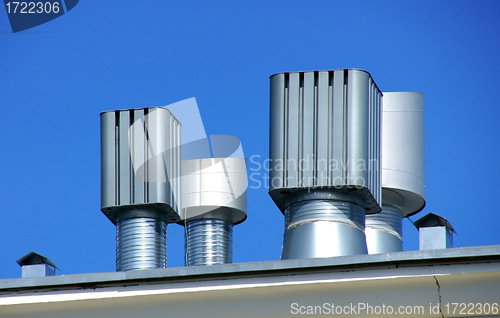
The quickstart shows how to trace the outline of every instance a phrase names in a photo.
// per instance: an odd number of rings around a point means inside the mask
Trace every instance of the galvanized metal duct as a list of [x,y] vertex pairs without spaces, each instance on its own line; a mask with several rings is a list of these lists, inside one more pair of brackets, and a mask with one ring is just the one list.
[[124,271],[137,269],[160,268],[165,268],[167,263],[166,252],[166,223],[158,219],[141,217],[119,220],[117,223],[117,237],[116,260],[116,271]]
[[382,212],[375,215],[368,215],[366,219],[366,232],[368,252],[372,254],[403,251],[402,230],[402,218],[419,212],[425,205],[424,145],[424,99],[422,93],[414,92],[389,92],[384,94],[383,99],[382,146]]
[[308,258],[339,256],[367,253],[364,231],[365,213],[365,199],[358,194],[346,192],[315,191],[298,193],[291,197],[287,203],[285,210],[285,232],[281,259]]
[[195,219],[186,222],[186,266],[210,265],[232,263],[233,226],[232,223],[223,220],[211,219]]
[[180,224],[185,226],[186,236],[186,266],[225,264],[232,262],[232,235],[233,225],[243,222],[246,218],[247,200],[246,202],[247,175],[245,158],[203,158],[183,161],[182,172],[182,191],[183,201],[182,220]]
[[381,212],[376,214],[367,216],[366,219],[366,225],[365,230],[368,250],[369,254],[375,254],[402,251],[403,249],[402,216],[402,212],[400,208],[383,204]]
[[166,224],[179,221],[180,191],[180,124],[167,109],[156,107],[140,109],[111,111],[101,113],[101,210],[117,227],[116,271],[166,267]]
[[[326,257],[367,253],[364,231],[364,214],[381,212],[380,153],[381,93],[369,73],[361,70],[337,70],[331,71],[297,72],[276,74],[270,77],[271,84],[270,119],[270,167],[269,194],[290,223],[285,232],[282,258]],[[301,224],[293,225],[296,219],[304,219]]]

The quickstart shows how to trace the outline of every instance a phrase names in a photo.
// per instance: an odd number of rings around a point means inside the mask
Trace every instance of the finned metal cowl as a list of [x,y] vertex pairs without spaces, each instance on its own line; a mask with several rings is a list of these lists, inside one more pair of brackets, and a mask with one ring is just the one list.
[[382,94],[369,73],[361,70],[337,70],[333,71],[321,71],[282,73],[271,76],[270,131],[270,181],[269,193],[282,212],[284,211],[284,203],[289,193],[309,188],[335,189],[345,189],[354,188],[365,197],[367,213],[376,213],[380,211],[381,195],[380,170],[380,139],[381,105]]
[[[360,70],[336,70],[303,72],[280,73],[271,76],[270,127],[270,149],[269,194],[288,220],[292,216],[290,201],[299,200],[307,192],[343,197],[349,205],[345,207],[341,199],[322,200],[318,198],[309,200],[299,208],[299,212],[314,210],[315,218],[286,230],[282,258],[325,257],[366,253],[364,230],[365,213],[376,213],[381,210],[380,149],[380,135],[382,94],[368,72]],[[316,248],[329,243],[336,246],[328,249]],[[347,208],[349,216],[342,217]],[[307,238],[306,244],[302,238]]]
[[166,267],[165,247],[166,243],[166,224],[179,221],[180,195],[180,145],[180,124],[168,109],[158,107],[150,108],[110,111],[101,113],[101,210],[117,227],[117,271],[124,270]]

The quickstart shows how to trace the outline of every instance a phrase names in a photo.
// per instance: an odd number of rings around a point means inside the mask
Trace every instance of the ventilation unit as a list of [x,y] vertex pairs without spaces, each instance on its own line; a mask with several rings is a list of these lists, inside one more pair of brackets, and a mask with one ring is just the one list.
[[24,256],[18,259],[17,262],[22,268],[22,278],[42,277],[49,276],[55,276],[56,270],[59,269],[51,260],[44,256],[39,254],[32,251]]
[[186,266],[223,264],[232,262],[232,235],[233,225],[243,222],[246,218],[247,202],[246,198],[247,180],[246,158],[205,158],[201,159],[186,160],[182,162],[182,181],[183,219],[181,223],[185,226],[186,236]]
[[433,213],[430,213],[414,222],[415,227],[419,230],[419,244],[420,250],[427,250],[438,249],[453,248],[453,233],[457,234],[456,232],[448,220],[440,216]]
[[367,253],[365,233],[365,213],[378,213],[381,209],[380,156],[380,131],[382,94],[368,72],[360,70],[338,70],[306,72],[281,73],[270,76],[270,185],[269,194],[285,216],[285,231],[281,259],[327,257]]
[[117,227],[116,271],[166,267],[166,224],[180,221],[178,212],[180,205],[180,123],[167,109],[157,107],[141,109],[112,111],[101,113],[101,210]]
[[402,218],[416,213],[423,209],[425,205],[424,160],[424,117],[423,113],[424,103],[423,93],[414,92],[391,92],[383,94],[382,150],[382,213],[366,216],[366,234],[368,250],[370,254],[393,252],[403,250],[402,232]]

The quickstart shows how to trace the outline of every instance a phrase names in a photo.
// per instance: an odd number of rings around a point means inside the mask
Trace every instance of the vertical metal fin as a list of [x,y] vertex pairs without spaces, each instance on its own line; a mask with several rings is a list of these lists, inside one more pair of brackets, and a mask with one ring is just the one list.
[[332,71],[298,72],[271,75],[270,194],[284,212],[283,201],[289,191],[284,189],[300,190],[306,188],[342,188],[357,187],[365,194],[367,202],[367,209],[371,214],[380,210],[381,197],[380,166],[380,129],[381,111],[380,102],[382,94],[368,73],[360,70],[338,70]]

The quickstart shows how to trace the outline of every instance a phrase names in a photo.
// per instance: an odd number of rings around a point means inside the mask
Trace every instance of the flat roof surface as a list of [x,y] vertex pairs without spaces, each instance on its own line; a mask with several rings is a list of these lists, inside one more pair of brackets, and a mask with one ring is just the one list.
[[353,272],[357,270],[402,268],[406,267],[414,271],[416,266],[424,267],[437,265],[458,264],[472,265],[479,263],[500,263],[500,244],[491,246],[467,247],[436,250],[427,250],[411,251],[369,255],[361,255],[326,258],[284,260],[253,262],[206,266],[179,267],[159,269],[126,271],[120,272],[90,273],[30,278],[0,279],[0,296],[11,293],[14,291],[55,290],[90,288],[172,282],[196,280],[213,280],[240,277],[266,277],[278,275],[291,275],[305,273],[334,272]]

